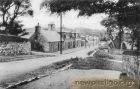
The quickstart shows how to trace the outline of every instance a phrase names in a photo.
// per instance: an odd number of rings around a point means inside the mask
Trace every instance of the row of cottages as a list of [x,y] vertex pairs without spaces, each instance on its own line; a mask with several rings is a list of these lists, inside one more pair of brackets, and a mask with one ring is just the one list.
[[[64,41],[63,46],[64,51],[65,49],[69,49],[74,48],[81,47],[85,46],[86,42],[85,44],[86,40],[85,38],[81,38],[83,37],[79,34],[81,33],[79,33],[75,30],[70,29],[63,27],[62,30],[62,36]],[[56,29],[56,30],[60,35],[60,29]]]
[[[24,38],[28,38],[31,42],[31,46],[32,50],[46,52],[56,52],[60,50],[60,29],[56,29],[55,26],[55,24],[48,24],[48,29],[41,29],[41,28],[38,23],[38,26],[35,27],[35,31],[32,33],[27,34],[29,35],[24,36]],[[70,29],[64,28],[62,30],[62,46],[63,50],[74,48],[85,46],[85,40],[84,38],[80,38],[79,33],[77,33],[74,31]]]

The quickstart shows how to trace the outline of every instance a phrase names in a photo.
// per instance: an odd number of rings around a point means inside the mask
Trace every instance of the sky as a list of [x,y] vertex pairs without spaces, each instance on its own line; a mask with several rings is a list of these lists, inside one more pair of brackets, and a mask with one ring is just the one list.
[[[97,14],[90,17],[77,17],[78,13],[78,11],[72,11],[74,10],[70,11],[63,15],[63,26],[70,28],[81,28],[79,27],[94,29],[98,29],[100,30],[105,29],[100,23],[102,19],[106,17],[106,15],[104,14]],[[34,16],[32,17],[28,16],[20,18],[22,20],[23,20],[24,27],[27,28],[31,28],[35,26],[39,21],[40,26],[45,27],[47,27],[49,23],[53,23],[57,26],[55,27],[59,27],[60,25],[60,17],[54,14],[52,15],[45,10],[43,9],[40,10],[40,5],[43,0],[30,0],[32,5],[32,9],[34,10]]]

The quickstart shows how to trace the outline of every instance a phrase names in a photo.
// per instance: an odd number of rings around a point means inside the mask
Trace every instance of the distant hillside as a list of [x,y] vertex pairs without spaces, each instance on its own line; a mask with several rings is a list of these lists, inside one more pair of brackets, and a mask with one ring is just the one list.
[[105,31],[103,30],[94,29],[84,28],[76,28],[76,30],[80,33],[87,35],[91,35],[94,36],[92,35],[99,36],[101,36],[99,35],[105,33]]

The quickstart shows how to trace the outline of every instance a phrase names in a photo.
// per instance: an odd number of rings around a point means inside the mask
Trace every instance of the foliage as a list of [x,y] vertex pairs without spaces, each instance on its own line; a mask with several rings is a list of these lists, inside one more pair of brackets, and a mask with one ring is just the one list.
[[118,22],[116,18],[114,17],[108,17],[104,19],[101,21],[101,24],[107,28],[107,30],[106,34],[108,39],[111,40],[112,44],[113,44],[113,48],[115,48],[114,39],[116,38],[115,35],[117,35],[112,33],[117,29],[119,29],[118,26]]
[[115,17],[119,23],[120,24],[126,25],[126,26],[138,23],[139,21],[139,0],[119,0],[115,2],[116,1],[105,0],[107,1],[103,0],[44,0],[44,1],[41,6],[43,7],[47,7],[52,13],[59,13],[69,11],[72,9],[77,10],[79,11],[79,15],[81,16],[85,15],[90,16],[97,13],[105,13],[112,17],[112,16],[116,16]]
[[[18,17],[20,17],[28,14],[29,15],[33,15],[33,12],[30,7],[31,7],[31,4],[29,0],[0,0],[0,17],[2,18],[2,22],[0,22],[0,26],[3,27],[5,27],[5,29],[3,29],[4,33],[7,34],[11,34],[16,35],[21,32],[18,32],[20,27],[22,27],[21,24],[20,25],[17,21],[16,23]],[[15,29],[15,30],[13,33],[12,31]],[[14,26],[18,26],[17,28]],[[20,31],[22,31],[21,29]]]
[[103,51],[100,50],[96,52],[93,56],[100,58],[102,58],[113,59],[113,57],[107,53],[106,53]]
[[126,24],[121,24],[123,27],[121,31],[119,28],[119,23],[120,23],[122,22],[118,22],[117,18],[113,17],[107,17],[109,18],[104,18],[106,19],[102,20],[101,24],[105,26],[107,28],[107,32],[108,36],[114,45],[114,41],[113,43],[114,39],[116,39],[116,36],[115,38],[113,33],[114,33],[114,31],[118,30],[120,31],[117,33],[115,34],[117,37],[119,32],[120,33],[121,33],[122,37],[121,35],[122,39],[123,42],[124,40],[123,41],[124,37],[123,35],[124,33],[125,35],[124,30],[126,31],[131,29],[131,33],[129,33],[131,38],[129,38],[133,40],[130,42],[128,42],[132,45],[131,49],[133,50],[134,43],[136,42],[136,38],[137,40],[139,33],[138,35],[138,30],[136,25],[132,24],[128,26],[124,25]]
[[8,28],[9,28],[11,29],[7,31],[7,33],[13,35],[20,36],[28,34],[26,31],[26,29],[22,29],[23,26],[20,21],[15,21],[11,24],[9,24]]
[[59,13],[69,11],[72,9],[77,10],[79,10],[79,15],[92,15],[94,13],[98,12],[102,12],[104,11],[104,7],[103,7],[99,4],[102,4],[103,0],[44,0],[44,1],[41,6],[43,7],[47,7],[52,13]]
[[[136,41],[137,45],[137,49],[139,49],[139,31],[138,33],[139,28],[140,16],[139,18],[140,10],[140,5],[139,7],[140,2],[137,0],[119,0],[116,4],[113,10],[111,11],[116,12],[110,15],[112,19],[114,16],[116,20],[115,22],[115,26],[116,24],[119,28],[119,33],[118,35],[120,40],[119,44],[120,43],[123,41],[122,37],[123,39],[124,28],[128,28],[131,29],[132,46],[132,50],[133,48],[133,46]],[[114,22],[113,22],[109,19],[107,20],[111,23],[110,25],[113,26],[112,29],[114,28]],[[110,28],[111,27],[106,25],[106,24],[104,24],[107,28],[108,26],[108,29],[111,30]]]

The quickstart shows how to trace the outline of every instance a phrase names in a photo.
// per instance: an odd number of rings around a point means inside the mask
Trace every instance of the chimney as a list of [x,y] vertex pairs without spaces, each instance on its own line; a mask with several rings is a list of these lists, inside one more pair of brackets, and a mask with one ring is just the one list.
[[54,31],[55,29],[55,24],[48,24],[48,30],[50,31]]
[[40,27],[39,22],[37,26],[35,26],[35,33],[40,33],[41,29],[41,25]]

